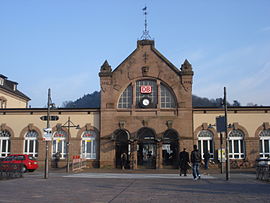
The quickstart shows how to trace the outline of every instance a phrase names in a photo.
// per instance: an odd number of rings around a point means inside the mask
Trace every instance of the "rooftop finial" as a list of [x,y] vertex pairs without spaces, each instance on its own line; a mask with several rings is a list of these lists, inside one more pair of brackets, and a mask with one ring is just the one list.
[[145,17],[145,21],[143,35],[142,34],[141,39],[146,40],[150,40],[151,38],[149,34],[149,31],[147,29],[147,13],[148,15],[147,11],[147,7],[146,6],[142,9]]

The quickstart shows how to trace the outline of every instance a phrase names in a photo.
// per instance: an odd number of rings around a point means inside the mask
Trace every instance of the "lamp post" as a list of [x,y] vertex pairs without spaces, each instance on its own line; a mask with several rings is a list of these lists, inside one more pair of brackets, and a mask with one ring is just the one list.
[[63,125],[60,127],[67,127],[68,129],[68,134],[66,146],[66,153],[67,163],[66,172],[69,173],[70,167],[69,154],[70,148],[69,150],[70,140],[70,128],[75,127],[76,129],[80,129],[80,126],[79,125],[75,125],[70,119],[70,117],[68,117],[68,121]]
[[226,91],[226,87],[224,87],[224,106],[225,122],[225,131],[226,147],[226,180],[229,180],[229,172],[230,168],[229,153],[229,142],[228,133],[227,118],[227,106]]
[[[49,87],[48,91],[48,95],[47,108],[47,129],[50,128],[50,109],[52,105],[51,96],[51,91]],[[49,169],[48,160],[48,142],[50,141],[46,140],[45,143],[46,141],[46,145],[45,160],[45,166],[44,175],[44,179],[48,179],[48,167]]]

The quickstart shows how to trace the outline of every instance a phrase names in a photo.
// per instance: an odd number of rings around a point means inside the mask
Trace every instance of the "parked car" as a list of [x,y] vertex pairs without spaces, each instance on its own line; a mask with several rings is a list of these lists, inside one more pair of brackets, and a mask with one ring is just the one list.
[[1,161],[1,164],[11,163],[18,164],[22,164],[22,172],[28,172],[26,171],[32,172],[38,168],[38,163],[36,159],[32,155],[20,154],[10,154]]

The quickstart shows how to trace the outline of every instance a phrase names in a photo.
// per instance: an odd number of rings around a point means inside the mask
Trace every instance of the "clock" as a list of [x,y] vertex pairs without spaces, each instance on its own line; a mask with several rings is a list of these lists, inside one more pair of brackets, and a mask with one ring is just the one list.
[[150,103],[149,99],[146,98],[142,100],[142,102],[144,106],[148,106]]
[[149,108],[151,105],[151,99],[147,97],[144,97],[142,98],[140,103],[142,108]]

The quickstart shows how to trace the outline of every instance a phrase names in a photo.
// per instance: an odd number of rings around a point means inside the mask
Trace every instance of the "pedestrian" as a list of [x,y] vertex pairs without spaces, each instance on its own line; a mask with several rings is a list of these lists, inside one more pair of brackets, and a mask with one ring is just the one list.
[[185,176],[186,176],[188,167],[189,167],[189,154],[190,153],[186,152],[186,148],[184,148],[182,152],[179,153],[179,163],[180,173],[180,177],[183,173],[184,175]]
[[123,171],[126,167],[127,159],[127,155],[125,152],[121,154],[121,167]]
[[208,168],[208,164],[210,159],[210,155],[209,151],[206,151],[203,156],[204,160],[204,164],[206,171]]
[[55,167],[58,168],[58,164],[60,160],[60,153],[59,150],[56,154],[55,152],[55,158],[54,156],[55,160]]
[[196,180],[200,179],[200,175],[199,168],[201,161],[201,155],[197,148],[197,145],[194,145],[193,147],[193,151],[191,153],[191,158],[192,168],[193,176],[194,180]]

